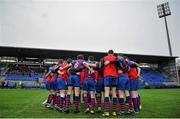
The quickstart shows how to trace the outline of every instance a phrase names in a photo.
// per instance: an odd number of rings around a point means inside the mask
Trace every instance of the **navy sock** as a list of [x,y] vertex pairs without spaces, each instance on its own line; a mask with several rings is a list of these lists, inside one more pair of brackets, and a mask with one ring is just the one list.
[[119,98],[120,110],[120,111],[124,111],[125,110],[124,107],[124,98]]
[[109,97],[105,97],[104,100],[104,110],[105,112],[109,112],[110,108],[109,103]]
[[112,109],[113,112],[116,112],[117,104],[117,98],[113,98],[113,102]]
[[75,110],[79,110],[79,103],[80,97],[79,96],[75,96],[75,101],[74,102],[75,106]]
[[132,98],[132,100],[134,108],[135,111],[138,112],[137,103],[137,98]]

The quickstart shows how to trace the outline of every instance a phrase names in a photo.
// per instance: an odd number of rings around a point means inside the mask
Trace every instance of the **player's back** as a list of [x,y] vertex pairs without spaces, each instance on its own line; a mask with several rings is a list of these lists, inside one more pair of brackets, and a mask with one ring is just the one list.
[[[113,76],[117,77],[118,75],[116,67],[116,64],[112,63],[109,64],[105,66],[104,67],[104,76]],[[108,55],[104,57],[104,62],[109,61],[111,62],[116,61],[117,57],[111,54]]]
[[[67,69],[64,69],[60,71],[59,77],[60,77],[65,80],[69,79],[68,78],[68,76]],[[67,66],[68,64],[67,63],[63,63],[61,66],[61,68],[63,68]]]
[[83,69],[84,67],[84,63],[83,65],[84,60],[74,60],[72,63],[72,67],[70,68],[75,69]]
[[137,71],[137,67],[131,67],[128,73],[128,76],[130,80],[133,79],[138,78]]

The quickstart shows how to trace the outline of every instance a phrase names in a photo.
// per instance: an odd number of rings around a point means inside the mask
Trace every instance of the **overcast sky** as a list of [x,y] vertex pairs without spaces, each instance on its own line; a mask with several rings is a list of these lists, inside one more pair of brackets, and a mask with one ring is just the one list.
[[137,54],[162,55],[169,55],[165,26],[163,18],[159,19],[157,12],[157,4],[165,2],[169,2],[172,15],[167,17],[172,48],[173,56],[180,56],[180,0],[0,0],[0,46],[6,46],[29,47],[37,48],[60,49],[70,50],[91,51],[101,51],[106,52],[109,48],[113,49],[117,52]]

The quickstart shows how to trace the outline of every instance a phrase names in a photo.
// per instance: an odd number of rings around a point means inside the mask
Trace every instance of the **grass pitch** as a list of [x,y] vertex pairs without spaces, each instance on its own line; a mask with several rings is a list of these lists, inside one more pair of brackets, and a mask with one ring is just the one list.
[[[54,110],[46,109],[42,104],[42,103],[47,97],[48,92],[46,90],[40,89],[0,89],[0,118],[9,118],[13,117],[20,118],[70,118],[97,118],[102,117],[102,113],[95,113],[94,115],[90,114],[85,114],[84,111],[84,107],[82,103],[81,112],[77,114],[72,113],[73,106],[71,109],[71,113],[67,114],[63,113],[60,113]],[[133,116],[129,116],[127,115],[122,117],[149,118],[147,117],[156,118],[160,117],[165,118],[171,118],[180,117],[180,89],[145,89],[139,91],[142,99],[142,111],[138,114]],[[121,116],[117,116],[118,119]]]

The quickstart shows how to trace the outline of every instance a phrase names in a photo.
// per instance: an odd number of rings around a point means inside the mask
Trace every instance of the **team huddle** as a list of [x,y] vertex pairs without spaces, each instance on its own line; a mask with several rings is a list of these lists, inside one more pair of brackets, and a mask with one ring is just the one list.
[[[78,55],[76,60],[68,59],[67,60],[59,59],[58,64],[54,64],[49,70],[45,77],[46,84],[46,88],[48,89],[50,93],[44,107],[51,108],[55,108],[57,111],[67,113],[71,112],[73,110],[70,110],[71,101],[73,98],[74,114],[80,112],[81,98],[81,93],[83,98],[85,110],[82,110],[86,113],[94,114],[96,111],[96,105],[98,114],[103,111],[103,116],[108,117],[111,115],[116,116],[118,111],[119,115],[131,114],[135,114],[139,113],[141,107],[140,104],[140,97],[137,91],[139,87],[139,83],[140,69],[137,63],[131,60],[124,56],[120,55],[115,55],[113,50],[109,50],[107,56],[101,58],[99,62],[95,61],[93,56],[89,56],[86,62],[83,55]],[[104,101],[104,110],[102,110],[102,98]],[[125,110],[125,105],[128,105],[128,110]],[[112,106],[110,106],[110,102],[112,102]],[[119,104],[120,106],[116,106]],[[120,109],[116,108],[119,107]]]

